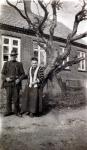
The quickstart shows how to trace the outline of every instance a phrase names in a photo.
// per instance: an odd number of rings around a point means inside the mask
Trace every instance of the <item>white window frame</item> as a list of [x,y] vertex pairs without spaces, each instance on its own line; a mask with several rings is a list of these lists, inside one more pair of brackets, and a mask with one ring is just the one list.
[[[86,71],[86,60],[85,59],[81,61],[80,61],[79,65],[78,70],[82,71]],[[78,58],[82,57],[86,58],[86,53],[81,51],[77,51],[79,52]],[[84,63],[84,68],[82,68],[82,67]]]
[[[19,38],[11,37],[12,36],[7,36],[3,35],[2,38],[2,67],[5,61],[3,59],[4,54],[5,54],[3,50],[4,45],[5,46],[8,46],[9,47],[9,51],[7,55],[8,55],[8,60],[10,60],[10,55],[12,48],[17,48],[18,50],[18,54],[17,61],[20,61],[21,59],[20,55],[21,41]],[[9,44],[5,44],[4,41],[5,37],[7,39],[9,39]],[[18,45],[13,45],[13,40],[17,40],[18,41]]]
[[36,43],[37,45],[37,42],[35,41],[33,41],[33,51],[39,52],[38,53],[38,65],[41,65],[41,53],[44,53],[44,67],[46,64],[46,53],[44,49],[42,49],[38,44],[36,49],[35,47],[34,49],[34,44]]
[[[62,51],[61,54],[61,55],[65,52],[65,48],[61,46]],[[68,63],[69,59],[69,56],[67,56],[66,60]],[[69,69],[69,66],[68,66],[64,69]],[[63,66],[65,63],[65,61],[63,61]]]

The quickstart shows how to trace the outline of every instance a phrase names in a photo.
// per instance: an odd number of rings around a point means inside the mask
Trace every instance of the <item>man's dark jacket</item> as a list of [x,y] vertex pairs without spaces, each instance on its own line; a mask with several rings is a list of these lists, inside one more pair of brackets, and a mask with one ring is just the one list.
[[[25,75],[22,63],[17,61],[9,61],[5,62],[1,73],[2,75],[2,82],[3,80],[1,88],[5,88],[11,86],[15,86],[15,80],[17,79],[21,80],[20,81],[18,85],[20,89],[21,87],[21,82]],[[11,82],[7,82],[6,79],[8,77],[9,77],[13,80]]]

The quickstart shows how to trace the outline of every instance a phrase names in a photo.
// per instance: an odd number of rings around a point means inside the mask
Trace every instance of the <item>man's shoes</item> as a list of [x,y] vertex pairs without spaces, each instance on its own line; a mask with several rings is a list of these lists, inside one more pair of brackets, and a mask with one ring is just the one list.
[[19,117],[22,117],[22,113],[16,113],[15,115]]
[[31,112],[26,112],[26,116],[27,114],[29,117],[30,113]]
[[40,114],[36,114],[36,117],[40,117]]
[[13,112],[8,113],[7,111],[4,115],[4,117],[10,116],[13,115]]
[[35,114],[31,113],[28,115],[32,118],[35,116],[33,115]]

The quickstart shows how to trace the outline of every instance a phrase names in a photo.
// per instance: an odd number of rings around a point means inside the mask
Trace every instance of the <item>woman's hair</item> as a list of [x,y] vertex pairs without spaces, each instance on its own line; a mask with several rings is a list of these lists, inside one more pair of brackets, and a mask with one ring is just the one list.
[[32,56],[31,61],[36,60],[34,61],[38,61],[39,60],[35,57],[33,57]]

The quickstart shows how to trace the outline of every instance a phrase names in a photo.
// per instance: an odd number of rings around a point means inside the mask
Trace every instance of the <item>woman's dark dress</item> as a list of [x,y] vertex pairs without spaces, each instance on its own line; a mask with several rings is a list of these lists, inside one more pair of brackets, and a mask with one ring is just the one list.
[[42,112],[42,101],[43,87],[43,81],[44,77],[43,68],[40,67],[37,74],[37,78],[39,79],[40,83],[39,82],[38,87],[29,87],[29,83],[30,79],[29,74],[28,72],[28,76],[27,85],[26,85],[24,90],[21,108],[23,112],[25,112],[38,113]]

